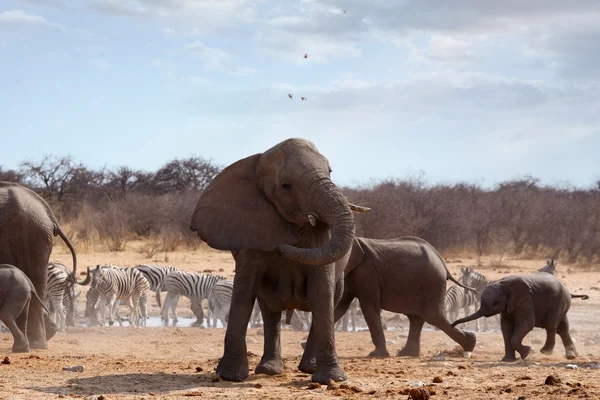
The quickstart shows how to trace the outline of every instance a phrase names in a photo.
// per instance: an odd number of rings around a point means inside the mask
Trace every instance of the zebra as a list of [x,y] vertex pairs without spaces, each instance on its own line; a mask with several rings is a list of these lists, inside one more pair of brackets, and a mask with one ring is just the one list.
[[47,286],[45,300],[46,305],[50,314],[49,316],[58,326],[59,331],[63,332],[66,326],[74,326],[74,317],[76,313],[76,309],[77,299],[81,292],[75,293],[75,288],[71,277],[71,273],[64,264],[57,262],[49,262],[47,273]]
[[[447,316],[452,321],[458,320],[460,309],[463,309],[466,316],[470,315],[470,307],[474,305],[476,310],[479,300],[476,293],[470,290],[466,290],[460,286],[456,285],[453,285],[447,288],[444,307]],[[476,330],[479,331],[479,324],[477,319],[476,322]]]
[[554,258],[547,260],[547,264],[543,267],[537,270],[539,272],[543,272],[548,273],[555,276],[556,274],[556,265]]
[[[354,298],[351,303],[348,309],[344,315],[335,325],[335,330],[339,330],[341,325],[341,331],[348,331],[348,324],[351,319],[352,331],[356,331],[356,325],[358,309],[359,303],[358,298]],[[383,318],[382,321],[383,324]]]
[[[150,286],[151,291],[155,292],[162,282],[167,274],[171,272],[179,271],[179,269],[175,267],[167,266],[149,265],[145,264],[141,264],[134,267],[142,273],[146,278]],[[158,304],[158,298],[157,301]]]
[[207,324],[209,328],[211,325],[211,315],[213,319],[213,328],[216,328],[217,320],[218,318],[226,328],[231,304],[231,299],[233,292],[233,281],[224,279],[219,281],[218,281],[208,295],[208,305]]
[[[462,274],[458,280],[462,284],[470,287],[475,289],[477,293],[477,301],[475,305],[477,307],[479,307],[481,299],[482,294],[484,290],[490,281],[482,274],[475,272],[474,271],[473,267],[468,267],[462,268],[461,266],[461,272]],[[484,331],[489,329],[487,318],[484,318]],[[494,317],[499,322],[500,318],[499,314]],[[476,325],[478,331],[479,327],[478,321]]]
[[177,324],[178,320],[176,312],[176,309],[180,296],[188,297],[192,303],[201,301],[207,298],[209,294],[217,282],[226,279],[222,276],[210,274],[191,273],[180,271],[176,271],[167,274],[160,285],[156,290],[156,296],[159,306],[161,306],[160,292],[164,290],[168,292],[164,303],[161,308],[161,319],[165,325],[168,325],[168,313],[170,308],[173,318],[173,327]]
[[[94,305],[94,311],[98,308],[103,301],[107,302],[109,315],[109,326],[114,324],[113,314],[119,314],[116,310],[119,304],[116,300],[125,300],[125,305],[131,309],[130,326],[135,326],[141,317],[141,325],[146,327],[147,312],[146,305],[147,293],[150,287],[148,281],[141,272],[134,268],[122,268],[101,266],[97,266],[93,272],[92,285],[98,292],[98,297]],[[122,322],[119,317],[119,325],[122,326]],[[137,312],[139,307],[140,314]]]

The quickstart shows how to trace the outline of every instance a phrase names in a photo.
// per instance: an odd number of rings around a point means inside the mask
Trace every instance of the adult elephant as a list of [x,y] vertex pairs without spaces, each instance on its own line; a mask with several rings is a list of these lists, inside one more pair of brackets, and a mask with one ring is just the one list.
[[[264,355],[254,371],[259,374],[281,374],[284,369],[280,347],[280,333],[281,311],[289,309],[296,309],[313,312],[312,325],[305,354],[299,366],[300,370],[313,374],[313,381],[324,383],[345,380],[346,375],[338,363],[334,338],[334,306],[342,296],[344,270],[354,238],[354,221],[352,210],[365,211],[369,209],[351,205],[330,178],[331,169],[328,161],[311,142],[301,139],[288,139],[266,151],[237,161],[219,173],[202,194],[193,213],[190,229],[214,249],[231,250],[237,265],[229,321],[226,332],[224,354],[217,367],[217,374],[225,380],[240,381],[248,377],[248,364],[245,335],[256,297],[264,319]],[[316,353],[316,365],[307,361],[306,354]]]
[[[44,298],[46,289],[48,262],[53,246],[53,237],[59,235],[71,251],[73,259],[73,271],[70,275],[71,284],[76,283],[76,254],[71,242],[62,231],[54,214],[44,199],[34,192],[18,184],[0,181],[0,263],[14,265],[28,276],[40,298]],[[35,349],[47,349],[47,344],[42,305],[37,302],[31,302],[27,322],[27,336],[30,348]]]
[[389,356],[381,323],[380,314],[382,310],[405,314],[409,320],[409,334],[405,347],[396,355],[416,357],[420,356],[420,338],[423,325],[426,322],[440,329],[469,352],[475,348],[476,338],[473,333],[464,332],[451,326],[445,315],[444,308],[447,278],[465,289],[475,290],[459,283],[449,272],[442,258],[432,245],[420,238],[408,236],[394,239],[379,239],[357,238],[345,272],[344,295],[335,310],[336,322],[345,314],[354,298],[358,299],[375,347],[370,356],[385,357]]

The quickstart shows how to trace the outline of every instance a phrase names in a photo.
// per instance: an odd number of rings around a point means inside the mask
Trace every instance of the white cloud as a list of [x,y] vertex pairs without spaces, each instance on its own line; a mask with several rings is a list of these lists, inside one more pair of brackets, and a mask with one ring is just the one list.
[[247,66],[240,66],[235,68],[229,73],[234,76],[245,77],[252,76],[257,72],[254,68]]
[[195,41],[184,45],[185,49],[197,56],[205,67],[211,69],[222,69],[230,62],[231,58],[230,54],[219,48],[215,48],[207,46],[201,41]]
[[188,75],[183,77],[184,81],[191,83],[198,86],[208,86],[213,84],[213,82],[209,79],[193,75]]
[[22,10],[12,10],[8,11],[0,12],[0,26],[24,26],[41,27],[57,29],[63,31],[67,30],[64,25],[47,21],[44,17],[30,14]]

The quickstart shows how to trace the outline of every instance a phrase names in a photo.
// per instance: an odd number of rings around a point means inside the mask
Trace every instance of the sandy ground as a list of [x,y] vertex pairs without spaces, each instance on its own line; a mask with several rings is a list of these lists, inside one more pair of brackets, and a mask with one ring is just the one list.
[[[250,374],[247,381],[241,383],[219,382],[214,371],[223,349],[224,330],[183,327],[132,328],[128,327],[77,327],[56,335],[50,342],[50,350],[11,355],[12,336],[0,333],[0,359],[8,356],[11,364],[0,364],[0,399],[94,398],[99,399],[171,399],[195,397],[222,398],[300,399],[317,397],[352,398],[370,397],[406,399],[408,391],[415,385],[425,384],[437,399],[482,399],[486,398],[527,399],[600,398],[600,335],[598,331],[600,324],[600,273],[559,264],[559,276],[574,293],[587,293],[592,297],[589,301],[574,300],[569,314],[580,357],[572,363],[567,361],[559,338],[553,356],[545,356],[538,352],[523,362],[506,364],[499,361],[503,354],[502,339],[494,320],[490,331],[477,334],[478,344],[470,359],[455,351],[455,343],[444,334],[426,325],[422,338],[422,354],[420,359],[397,358],[373,359],[365,357],[373,347],[368,331],[337,332],[336,339],[340,361],[348,376],[347,386],[308,388],[311,377],[296,370],[302,351],[300,344],[307,332],[294,332],[285,327],[281,338],[287,372],[280,376],[272,377]],[[233,277],[233,262],[230,254],[202,248],[196,251],[170,253],[168,263],[163,252],[153,260],[144,258],[132,244],[127,252],[79,254],[80,266],[94,266],[99,263],[127,266],[145,263],[177,266],[186,271],[212,271],[228,277]],[[388,350],[393,354],[404,345],[408,327],[405,318],[383,313],[388,322]],[[542,260],[512,260],[509,268],[480,270],[490,278],[531,272],[545,264]],[[262,353],[263,339],[261,329],[249,329],[247,339],[251,371],[256,366]],[[544,344],[545,332],[538,328],[524,339],[537,350]],[[448,267],[457,277],[460,266],[475,264],[473,259],[452,257]],[[179,305],[180,317],[190,317],[189,302],[182,300]],[[69,256],[58,248],[52,258],[70,264]],[[562,382],[555,385],[545,385],[548,375],[556,375]],[[149,311],[152,316],[158,316],[159,309],[151,297]],[[84,372],[63,371],[63,367],[82,365]],[[566,364],[575,364],[577,369],[567,369]],[[85,297],[81,295],[81,315]]]

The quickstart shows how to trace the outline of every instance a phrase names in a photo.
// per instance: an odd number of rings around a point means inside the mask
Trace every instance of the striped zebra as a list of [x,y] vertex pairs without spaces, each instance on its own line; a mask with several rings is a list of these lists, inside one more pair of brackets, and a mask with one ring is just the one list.
[[[359,303],[358,298],[354,298],[351,303],[348,309],[344,315],[335,325],[335,329],[337,330],[341,329],[341,331],[348,331],[348,324],[351,319],[352,331],[356,331],[356,325],[358,309]],[[382,320],[383,327],[385,325],[383,319]]]
[[156,290],[156,296],[159,306],[161,306],[160,291],[167,291],[167,295],[164,303],[161,308],[161,319],[165,325],[168,325],[168,313],[170,308],[173,319],[173,327],[177,324],[178,320],[176,312],[176,309],[180,296],[188,297],[192,303],[198,302],[201,304],[202,299],[207,299],[209,294],[217,282],[226,278],[211,274],[191,273],[180,271],[176,271],[166,275],[163,281]]
[[[122,268],[101,266],[97,266],[92,272],[92,287],[98,291],[98,297],[92,309],[96,310],[100,307],[102,302],[105,302],[108,308],[109,318],[109,325],[113,326],[114,322],[113,315],[118,314],[115,311],[119,304],[118,300],[123,300],[126,306],[130,308],[131,312],[130,321],[130,326],[136,326],[141,317],[141,325],[146,327],[147,311],[146,306],[147,300],[147,296],[150,286],[147,280],[141,272],[134,268]],[[119,317],[119,325],[122,326],[122,322]]]
[[[149,265],[145,264],[141,264],[134,267],[138,270],[145,276],[148,281],[150,285],[150,290],[155,292],[162,282],[167,274],[171,272],[179,271],[179,269],[175,267],[167,266]],[[158,304],[158,298],[157,301]]]
[[47,287],[44,301],[50,314],[49,316],[58,326],[58,330],[63,332],[66,326],[74,326],[74,317],[76,313],[76,307],[77,299],[81,292],[75,293],[75,286],[72,281],[71,273],[64,264],[57,262],[51,262],[48,264],[47,277]]
[[[461,274],[462,274],[458,280],[461,284],[474,288],[477,292],[477,297],[476,308],[478,308],[480,304],[482,294],[484,290],[487,286],[490,281],[483,275],[479,273],[474,271],[473,267],[461,268]],[[487,318],[484,318],[484,331],[489,329]],[[494,317],[498,322],[499,325],[500,316],[497,315]],[[477,322],[477,331],[479,325]]]
[[552,275],[556,275],[556,264],[554,259],[549,259],[548,261],[547,259],[547,264],[543,267],[539,269],[538,268],[538,272],[543,272],[548,273]]
[[227,324],[233,291],[233,281],[224,279],[217,282],[209,293],[208,298],[207,326],[211,328],[211,316],[213,320],[212,328],[216,328],[217,320],[221,320],[222,325],[226,328]]
[[[461,309],[464,309],[464,315],[466,316],[470,315],[470,307],[473,306],[475,311],[479,303],[478,294],[470,290],[466,290],[460,286],[456,285],[453,285],[448,287],[446,292],[444,308],[446,314],[451,321],[457,320]],[[479,324],[477,319],[476,322],[476,330],[479,331]]]

